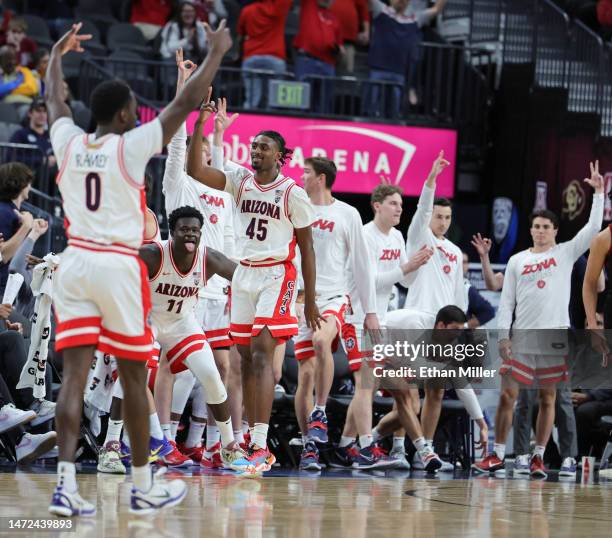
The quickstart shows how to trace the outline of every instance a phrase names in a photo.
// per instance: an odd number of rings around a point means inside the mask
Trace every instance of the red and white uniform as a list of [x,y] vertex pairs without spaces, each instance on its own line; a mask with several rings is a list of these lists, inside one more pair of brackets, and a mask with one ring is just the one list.
[[[233,222],[234,214],[234,201],[228,193],[210,188],[190,177],[184,170],[187,133],[184,123],[173,137],[168,147],[168,154],[163,181],[163,188],[167,215],[179,207],[190,206],[199,210],[204,218],[201,243],[222,253],[228,257],[232,257],[235,243]],[[227,347],[232,344],[229,334],[230,323],[229,314],[229,281],[215,274],[201,290],[199,295],[200,299],[196,306],[196,316],[205,332],[208,341],[213,349]]]
[[[316,257],[316,300],[319,311],[323,317],[335,317],[339,337],[344,321],[345,309],[348,303],[348,295],[350,283],[346,275],[349,269],[354,276],[356,294],[365,305],[368,313],[376,313],[376,293],[371,265],[363,261],[369,259],[370,254],[363,230],[363,224],[358,211],[354,207],[335,199],[331,205],[312,205],[315,214],[312,230],[314,249]],[[298,360],[311,358],[315,355],[312,340],[313,331],[302,321],[299,326],[298,334],[295,343],[295,355]],[[334,343],[333,347],[337,346],[338,338]]]
[[[404,240],[400,231],[394,227],[387,234],[380,230],[373,220],[363,227],[369,253],[374,259],[372,264],[375,269],[374,279],[376,294],[376,311],[381,327],[385,325],[388,307],[394,284],[400,282],[407,287],[411,284],[415,276],[415,272],[405,276],[400,266],[408,261]],[[358,295],[354,280],[350,289],[350,311],[346,317],[346,322],[342,329],[342,337],[351,370],[355,371],[361,367],[362,359],[368,355],[362,348],[361,339],[362,328],[365,317],[365,313]]]
[[62,255],[62,262],[56,274],[54,304],[58,321],[56,350],[93,344],[101,351],[122,358],[149,360],[152,348],[151,332],[147,322],[150,306],[150,297],[146,268],[138,256],[138,250],[143,241],[145,214],[144,171],[149,158],[162,150],[162,125],[157,119],[122,135],[109,134],[97,139],[76,126],[70,118],[63,118],[52,124],[51,142],[60,167],[57,181],[63,200],[69,246]]
[[433,247],[434,253],[428,262],[417,271],[414,280],[409,288],[404,308],[387,314],[387,327],[401,329],[432,329],[438,310],[449,305],[457,305],[462,311],[467,311],[462,264],[462,252],[458,247],[446,238],[438,239],[430,228],[435,190],[424,185],[417,208],[408,230],[406,248],[408,257],[424,246]]
[[235,229],[238,244],[236,254],[240,261],[232,281],[231,322],[231,334],[233,342],[243,345],[249,345],[252,336],[256,336],[266,327],[275,338],[286,339],[297,334],[297,319],[295,313],[295,303],[297,292],[297,273],[293,260],[297,244],[295,229],[310,226],[313,221],[313,210],[305,191],[290,178],[279,174],[275,180],[265,185],[259,185],[250,170],[229,162],[225,167],[226,181],[225,190],[232,195],[236,203]]
[[200,289],[206,284],[206,247],[201,247],[196,250],[192,266],[186,273],[182,273],[175,263],[172,254],[172,239],[158,244],[161,251],[161,262],[157,274],[150,279],[152,308],[152,325],[155,338],[164,351],[172,373],[177,374],[189,368],[203,385],[209,404],[218,404],[226,400],[227,394],[214,360],[211,348],[195,315],[195,307]]
[[[531,385],[535,378],[541,383],[555,383],[567,378],[566,356],[568,348],[566,330],[556,331],[549,329],[565,329],[570,326],[569,309],[571,286],[571,275],[574,263],[589,247],[591,241],[599,232],[603,218],[604,201],[603,194],[594,194],[589,221],[572,240],[558,244],[545,252],[535,253],[528,249],[513,255],[507,264],[497,319],[500,340],[508,338],[512,326],[512,360],[503,362],[500,373],[510,373],[518,382]],[[512,323],[513,313],[516,319]]]

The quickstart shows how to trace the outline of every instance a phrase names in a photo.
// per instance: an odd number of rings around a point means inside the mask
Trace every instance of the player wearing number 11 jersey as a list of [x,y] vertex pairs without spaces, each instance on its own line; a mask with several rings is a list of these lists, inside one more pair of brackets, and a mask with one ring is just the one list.
[[[224,172],[203,166],[201,156],[201,137],[195,135],[190,146],[187,173],[212,187],[229,192],[236,201],[235,229],[238,240],[237,253],[240,263],[232,280],[232,300],[230,318],[231,335],[242,358],[244,400],[252,432],[252,443],[247,457],[255,470],[267,470],[275,459],[267,449],[267,433],[274,395],[273,353],[279,339],[284,341],[297,333],[297,319],[295,313],[295,303],[297,291],[296,270],[293,262],[296,246],[300,248],[305,289],[305,316],[309,325],[318,327],[320,317],[315,302],[315,259],[310,225],[313,221],[313,210],[306,194],[294,181],[281,173],[281,167],[289,153],[281,135],[273,131],[264,131],[257,135],[251,144],[251,163],[255,173],[237,165]],[[222,149],[213,147],[213,163],[220,167],[222,163]]]

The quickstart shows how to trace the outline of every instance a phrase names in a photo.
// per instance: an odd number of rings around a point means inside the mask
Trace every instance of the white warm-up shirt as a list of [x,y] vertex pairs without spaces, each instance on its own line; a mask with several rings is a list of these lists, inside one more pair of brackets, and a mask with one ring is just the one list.
[[[185,206],[190,206],[199,210],[204,218],[201,243],[218,251],[231,258],[234,251],[234,232],[233,228],[234,204],[232,197],[226,192],[211,188],[190,177],[185,171],[185,162],[187,131],[184,122],[168,144],[168,154],[163,181],[163,190],[165,197],[166,214],[169,216],[175,209]],[[214,275],[200,291],[200,297],[205,297],[218,299],[227,297],[223,289],[230,284],[227,280],[218,275]]]
[[[604,202],[604,194],[594,194],[589,220],[572,240],[558,244],[545,252],[535,253],[528,249],[513,255],[507,265],[497,318],[500,339],[508,337],[510,328],[519,329],[545,329],[566,328],[570,327],[569,308],[571,285],[571,275],[574,263],[589,247],[590,243],[600,230],[603,218]],[[512,323],[513,312],[516,320]]]
[[467,308],[463,281],[462,252],[456,245],[446,238],[438,239],[431,230],[430,223],[433,211],[433,205],[435,190],[424,185],[416,210],[408,230],[406,248],[408,257],[424,246],[433,247],[434,253],[428,263],[419,268],[413,281],[408,290],[405,307],[436,315],[441,308],[454,304],[466,312]]

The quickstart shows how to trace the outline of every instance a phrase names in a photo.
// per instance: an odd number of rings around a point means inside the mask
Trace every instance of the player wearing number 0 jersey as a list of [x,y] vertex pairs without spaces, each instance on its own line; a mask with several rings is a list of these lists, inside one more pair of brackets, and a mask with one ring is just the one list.
[[242,357],[242,370],[245,402],[252,431],[248,460],[257,471],[267,470],[274,460],[267,448],[267,432],[274,394],[273,354],[278,339],[284,340],[297,333],[297,319],[295,313],[297,277],[293,260],[298,244],[302,255],[302,268],[305,284],[305,315],[310,326],[318,326],[320,317],[315,302],[315,263],[310,226],[313,221],[313,211],[305,192],[292,179],[282,175],[281,168],[289,152],[281,135],[273,131],[263,131],[254,138],[251,147],[251,163],[255,173],[237,165],[221,173],[223,159],[222,148],[213,146],[213,164],[220,169],[205,168],[201,163],[201,137],[195,136],[190,144],[187,172],[214,188],[222,188],[231,194],[236,203],[236,216],[237,256],[240,262],[232,280],[231,335]]
[[53,47],[46,76],[46,96],[53,149],[59,163],[58,186],[63,199],[69,245],[62,255],[62,263],[56,278],[55,310],[57,317],[57,349],[64,350],[64,376],[56,411],[59,451],[58,480],[49,509],[51,513],[62,516],[95,515],[95,506],[82,499],[78,493],[74,457],[79,431],[83,395],[88,372],[96,349],[116,355],[125,396],[125,419],[132,445],[132,473],[134,484],[131,495],[131,511],[138,513],[149,512],[179,504],[187,493],[186,485],[180,481],[165,482],[153,477],[148,465],[148,407],[145,389],[145,364],[153,350],[149,322],[150,297],[145,266],[138,257],[138,250],[144,238],[145,216],[144,180],[145,166],[152,155],[160,151],[190,112],[202,99],[202,89],[210,85],[225,53],[231,46],[231,39],[223,21],[214,33],[207,27],[208,56],[179,97],[167,106],[157,120],[136,129],[137,102],[127,83],[115,80],[102,82],[93,91],[91,97],[92,116],[97,126],[95,134],[86,134],[75,125],[65,99],[61,57],[68,52],[84,52],[81,43],[92,36],[78,34],[82,24],[75,24]]
[[156,339],[164,350],[172,373],[176,374],[188,368],[195,376],[205,389],[208,404],[211,408],[221,433],[221,440],[224,449],[221,454],[226,465],[233,467],[233,461],[243,456],[234,440],[226,391],[215,363],[212,352],[201,327],[195,316],[195,308],[199,292],[206,284],[208,278],[216,273],[230,279],[237,266],[221,254],[204,246],[199,248],[203,218],[197,209],[186,206],[173,211],[169,216],[170,240],[143,246],[139,252],[147,267],[151,287],[153,331]]
[[507,436],[512,425],[513,410],[520,386],[538,385],[539,408],[536,429],[536,447],[530,463],[530,474],[541,479],[547,476],[543,461],[544,450],[551,433],[555,415],[556,383],[567,379],[566,353],[568,348],[566,330],[554,331],[570,327],[569,308],[572,269],[575,262],[589,247],[591,241],[598,233],[602,224],[604,207],[604,182],[597,163],[591,164],[591,178],[584,180],[595,189],[589,221],[572,240],[556,245],[559,221],[557,216],[549,210],[534,211],[530,219],[533,247],[511,257],[506,268],[498,315],[499,349],[502,360],[502,390],[495,420],[495,443],[493,452],[472,467],[478,472],[493,472],[504,469],[505,445]]

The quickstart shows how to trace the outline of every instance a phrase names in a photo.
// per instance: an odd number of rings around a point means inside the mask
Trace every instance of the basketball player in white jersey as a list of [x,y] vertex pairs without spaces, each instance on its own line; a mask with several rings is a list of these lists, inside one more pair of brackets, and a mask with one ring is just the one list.
[[[165,196],[166,214],[186,205],[197,208],[205,218],[206,225],[202,227],[202,244],[231,256],[234,241],[233,226],[233,200],[228,193],[212,189],[186,174],[185,169],[185,159],[187,135],[186,126],[184,122],[168,146],[168,154],[163,181],[163,191]],[[196,306],[196,314],[212,349],[222,379],[226,384],[229,367],[229,347],[232,343],[229,334],[229,282],[215,274],[200,291],[200,298]],[[204,453],[201,443],[201,434],[206,423],[206,416],[200,417],[192,413],[189,435],[185,444],[178,447],[185,455],[200,463],[202,458],[212,466],[221,464],[218,429],[213,418],[207,424],[207,447],[213,449]],[[182,414],[193,385],[194,377],[183,374],[175,383],[172,391],[173,378],[164,383],[164,371],[157,386],[157,402],[164,406],[163,417],[169,422],[167,403],[171,397],[173,413]],[[176,54],[178,71],[177,84],[177,96],[182,90],[184,84],[196,67],[191,61],[183,61],[182,48]],[[193,410],[205,408],[205,401],[194,401]],[[199,400],[203,398],[203,391],[198,389],[194,394],[194,399]],[[207,163],[211,155],[202,155]],[[165,399],[159,392],[167,392]]]
[[[599,232],[603,220],[604,204],[604,183],[597,164],[590,163],[591,177],[583,180],[595,189],[589,220],[571,241],[556,244],[559,220],[550,210],[535,211],[530,218],[533,247],[511,256],[506,268],[497,319],[499,334],[499,349],[502,360],[502,389],[495,419],[495,443],[493,452],[481,461],[474,464],[473,469],[479,472],[495,472],[504,470],[505,445],[507,436],[512,425],[513,411],[520,387],[538,389],[539,407],[536,428],[536,447],[530,462],[530,475],[537,478],[547,478],[543,459],[544,451],[552,430],[555,414],[556,384],[567,379],[566,353],[568,349],[566,331],[552,331],[552,329],[566,329],[570,327],[569,308],[572,269],[575,262],[589,247],[591,241]],[[514,333],[510,339],[510,328]]]
[[[322,157],[310,157],[305,160],[302,180],[315,214],[312,233],[317,265],[316,277],[317,306],[325,321],[319,329],[313,331],[304,321],[299,324],[298,334],[295,340],[295,355],[299,365],[298,385],[295,397],[295,408],[297,420],[303,434],[304,444],[300,466],[304,469],[320,469],[318,450],[315,443],[324,443],[328,441],[326,406],[334,375],[333,349],[338,343],[349,291],[346,270],[350,269],[355,282],[356,293],[364,306],[366,314],[363,324],[365,330],[379,330],[379,325],[376,310],[376,292],[370,263],[364,263],[370,256],[363,233],[363,224],[358,211],[346,203],[334,198],[331,190],[337,174],[337,168],[333,161]],[[313,388],[315,395],[313,402]]]
[[[255,174],[236,164],[232,171],[222,171],[203,166],[201,155],[201,137],[193,136],[189,151],[187,173],[213,188],[226,190],[234,197],[237,207],[236,219],[237,253],[240,263],[232,279],[231,334],[242,358],[243,396],[251,429],[251,442],[246,459],[259,471],[269,469],[275,459],[267,447],[268,426],[274,395],[273,355],[279,340],[286,340],[297,333],[297,319],[295,313],[295,303],[297,292],[297,275],[293,261],[296,245],[300,248],[305,289],[305,317],[310,328],[319,328],[321,318],[315,302],[315,257],[312,245],[311,225],[314,219],[312,207],[305,192],[294,181],[281,173],[281,168],[290,152],[286,147],[283,137],[275,131],[261,131],[251,143],[251,164]],[[213,146],[213,163],[223,161],[222,148]]]
[[204,218],[198,210],[188,205],[173,211],[168,218],[171,240],[144,246],[140,249],[140,255],[147,266],[151,288],[153,330],[157,341],[166,351],[166,358],[173,374],[189,369],[204,388],[208,403],[220,429],[222,446],[221,455],[224,464],[230,467],[234,461],[244,455],[234,440],[226,391],[213,357],[212,352],[195,314],[195,308],[199,292],[213,275],[218,274],[230,280],[237,265],[218,252],[205,246],[199,248]]
[[57,181],[63,201],[69,247],[63,252],[61,268],[56,275],[55,313],[58,318],[56,348],[64,353],[64,377],[56,411],[59,450],[58,481],[49,510],[54,514],[64,516],[94,516],[96,508],[78,495],[74,459],[78,438],[84,388],[96,348],[117,357],[125,398],[125,419],[132,445],[132,474],[134,481],[131,497],[131,511],[141,513],[177,504],[186,496],[186,485],[180,481],[164,482],[153,478],[148,462],[149,423],[146,391],[146,363],[152,351],[152,336],[147,320],[150,307],[150,299],[145,267],[136,254],[143,240],[145,207],[144,190],[145,167],[150,157],[161,150],[191,111],[202,99],[231,43],[229,34],[223,22],[215,33],[207,28],[209,48],[207,59],[178,98],[168,105],[156,120],[136,129],[137,102],[129,87],[121,81],[106,81],[97,86],[91,97],[91,111],[98,128],[94,134],[87,135],[74,124],[70,110],[65,103],[61,57],[69,51],[83,52],[81,43],[92,36],[77,34],[82,24],[76,24],[53,47],[46,78],[46,96],[53,149],[60,165]]
[[[400,457],[388,457],[375,445],[372,434],[372,405],[373,393],[378,386],[378,381],[372,374],[373,363],[363,348],[360,327],[365,314],[352,284],[350,294],[352,311],[347,317],[347,322],[343,328],[342,336],[349,360],[349,366],[355,377],[355,393],[348,410],[346,422],[337,454],[344,464],[350,464],[359,469],[374,469],[400,465]],[[433,253],[432,248],[421,248],[408,259],[402,234],[395,226],[399,223],[402,211],[402,192],[399,187],[385,184],[376,187],[370,196],[375,219],[364,226],[364,233],[375,269],[376,305],[378,318],[384,328],[392,288],[397,281],[409,286],[422,266],[428,262]],[[405,390],[392,391],[396,404],[402,406],[400,416],[417,448],[429,471],[434,471],[442,464],[431,448],[426,444],[406,384]],[[353,445],[355,436],[359,437],[360,450],[354,450]],[[366,359],[367,368],[362,367],[363,359]],[[402,459],[404,437],[402,437]]]

